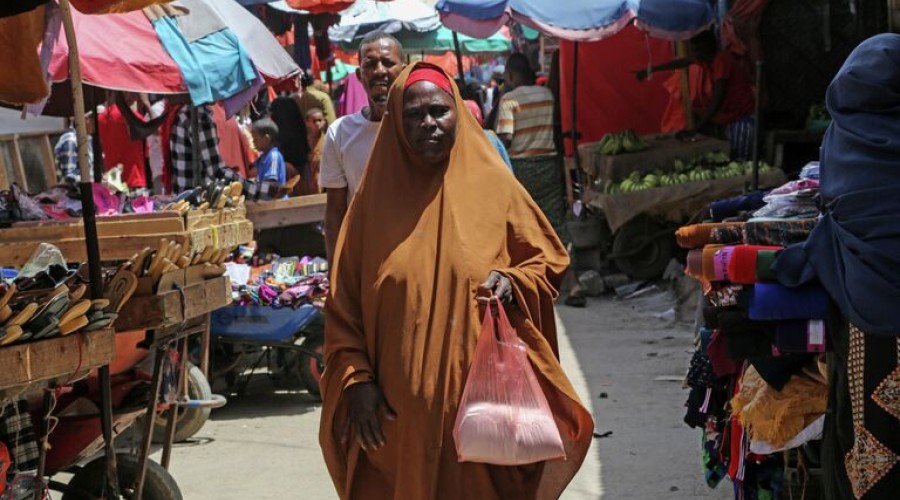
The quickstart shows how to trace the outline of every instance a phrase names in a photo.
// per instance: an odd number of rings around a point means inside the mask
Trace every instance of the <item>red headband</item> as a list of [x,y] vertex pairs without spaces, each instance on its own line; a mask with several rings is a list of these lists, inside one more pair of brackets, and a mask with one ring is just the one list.
[[431,82],[452,96],[454,95],[450,81],[444,73],[437,69],[427,66],[419,66],[410,73],[406,81],[404,88],[408,88],[415,83],[423,81]]

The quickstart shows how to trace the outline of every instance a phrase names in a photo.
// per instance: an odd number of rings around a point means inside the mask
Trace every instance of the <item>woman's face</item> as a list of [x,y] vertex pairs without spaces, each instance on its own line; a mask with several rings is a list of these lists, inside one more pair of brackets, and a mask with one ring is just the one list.
[[421,156],[426,162],[436,164],[445,162],[449,157],[455,141],[457,118],[457,111],[454,99],[447,93],[431,82],[421,81],[415,83],[405,90],[403,110],[403,129],[409,143],[416,154]]

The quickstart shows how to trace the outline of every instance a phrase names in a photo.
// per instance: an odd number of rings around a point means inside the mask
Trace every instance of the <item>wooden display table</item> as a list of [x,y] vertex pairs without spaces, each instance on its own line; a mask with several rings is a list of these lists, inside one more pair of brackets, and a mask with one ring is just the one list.
[[[103,262],[127,260],[147,247],[156,248],[161,238],[165,238],[183,246],[190,245],[192,249],[202,250],[208,246],[230,249],[253,240],[253,224],[245,218],[245,208],[223,210],[191,211],[184,216],[177,212],[160,212],[99,217],[97,223],[100,251]],[[14,224],[11,228],[0,229],[0,265],[17,267],[25,264],[41,242],[56,245],[69,262],[87,261],[83,222],[79,219],[71,221],[23,222]]]
[[[101,256],[104,261],[126,260],[146,247],[156,248],[162,237],[183,245],[189,243],[189,235],[185,230],[184,219],[180,214],[173,212],[159,212],[159,213],[123,215],[97,218],[97,224]],[[0,229],[0,261],[4,265],[14,267],[24,265],[40,243],[50,243],[58,247],[67,260],[73,262],[83,262],[87,260],[83,223],[79,218],[77,221],[55,222],[22,222],[5,229]]]
[[115,332],[109,328],[83,334],[79,333],[7,346],[0,348],[0,390],[27,386],[38,383],[85,373],[94,368],[109,364],[115,356]]
[[227,275],[186,285],[181,290],[170,290],[151,295],[134,296],[123,306],[114,325],[117,330],[124,331],[147,329],[154,329],[183,324],[186,320],[199,317],[232,303],[231,282]]
[[278,200],[247,203],[247,218],[252,221],[255,229],[259,230],[324,221],[326,208],[326,194],[317,194]]
[[597,143],[587,143],[579,145],[578,150],[582,168],[591,178],[603,181],[619,182],[635,171],[645,174],[655,170],[672,171],[675,159],[680,159],[686,162],[698,155],[713,152],[729,153],[729,142],[703,136],[695,136],[692,140],[684,141],[678,140],[671,136],[645,136],[641,138],[650,146],[646,151],[608,156],[600,154],[597,150]]

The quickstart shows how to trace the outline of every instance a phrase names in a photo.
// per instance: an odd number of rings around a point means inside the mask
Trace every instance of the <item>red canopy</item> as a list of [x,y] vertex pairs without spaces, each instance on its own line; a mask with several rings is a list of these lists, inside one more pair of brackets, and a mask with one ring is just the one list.
[[[580,42],[578,49],[577,116],[577,129],[581,134],[580,143],[600,140],[605,134],[630,129],[640,134],[659,133],[662,116],[668,101],[668,94],[662,85],[667,73],[656,75],[648,81],[640,82],[635,78],[634,71],[671,60],[672,56],[671,42],[651,38],[633,26],[629,26],[609,38],[594,42]],[[571,130],[572,92],[572,83],[574,56],[574,42],[560,41],[561,105],[563,130]],[[572,156],[571,141],[566,141],[566,156]]]
[[[179,67],[162,46],[152,25],[141,11],[98,16],[86,15],[73,10],[72,15],[78,41],[83,81],[87,84],[114,90],[134,91],[163,94],[184,93],[187,89]],[[69,49],[65,37],[61,32],[54,49],[49,68],[52,82],[69,80],[68,56]]]

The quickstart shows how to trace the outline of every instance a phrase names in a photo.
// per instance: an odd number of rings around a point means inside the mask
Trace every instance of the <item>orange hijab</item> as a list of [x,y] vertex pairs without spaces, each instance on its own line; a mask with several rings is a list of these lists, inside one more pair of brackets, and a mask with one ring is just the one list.
[[[405,81],[417,64],[406,68],[391,87],[387,110],[360,187],[351,204],[338,239],[331,293],[326,306],[326,368],[321,384],[324,401],[319,439],[332,478],[342,498],[448,499],[557,498],[578,469],[590,445],[593,423],[558,363],[553,304],[556,285],[568,265],[568,256],[547,219],[506,167],[471,114],[467,112],[455,83],[452,87],[458,118],[456,138],[448,163],[437,167],[425,163],[412,152],[401,125]],[[520,467],[501,467],[458,462],[451,431],[480,330],[481,312],[476,303],[476,291],[492,269],[507,274],[513,283],[517,306],[507,308],[514,327],[529,347],[529,356],[556,416],[568,453],[567,460]],[[398,416],[395,422],[382,421],[388,444],[377,451],[363,452],[354,440],[342,445],[339,436],[347,417],[341,394],[347,386],[364,381],[375,381]]]

